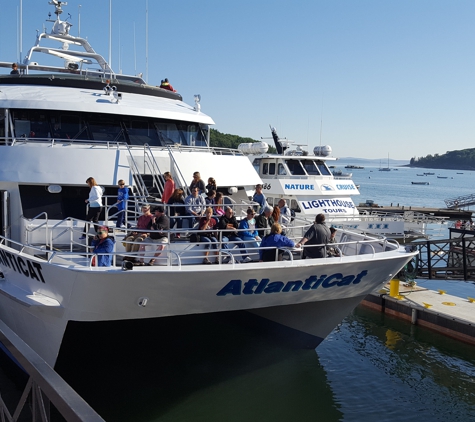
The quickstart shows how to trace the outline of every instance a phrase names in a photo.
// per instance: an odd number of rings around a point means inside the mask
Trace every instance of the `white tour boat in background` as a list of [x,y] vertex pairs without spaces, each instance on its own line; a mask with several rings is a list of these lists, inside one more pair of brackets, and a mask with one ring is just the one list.
[[[201,111],[198,97],[193,106],[186,104],[179,94],[149,85],[139,77],[115,74],[102,56],[95,52],[86,39],[69,35],[70,24],[60,19],[63,3],[54,1],[56,18],[51,32],[38,34],[36,42],[19,66],[19,74],[10,74],[11,62],[0,62],[0,67],[7,69],[0,79],[0,319],[52,366],[61,355],[63,341],[66,337],[77,354],[84,345],[74,333],[100,329],[105,343],[108,336],[118,332],[125,342],[130,332],[122,328],[133,321],[133,335],[138,336],[143,322],[204,314],[245,313],[268,324],[300,334],[314,347],[367,295],[391,279],[415,254],[386,239],[340,230],[337,244],[331,244],[340,251],[340,257],[301,260],[299,251],[285,250],[283,261],[259,263],[256,250],[247,249],[254,262],[237,264],[241,250],[218,247],[219,255],[229,259],[229,264],[203,265],[203,244],[190,242],[185,234],[178,240],[173,230],[168,232],[169,241],[155,266],[132,267],[123,261],[125,231],[115,229],[113,216],[119,178],[125,180],[133,194],[129,200],[127,221],[133,225],[143,204],[158,202],[163,190],[163,172],[171,171],[177,186],[187,186],[194,171],[200,171],[202,178],[215,177],[221,191],[240,217],[250,203],[247,192],[262,181],[247,157],[239,151],[209,147],[209,127],[214,121]],[[303,212],[326,208],[354,213],[354,206],[346,193],[356,193],[352,181],[334,182],[322,158],[309,160],[309,164],[323,181],[317,185],[310,181],[304,172],[292,178],[292,188],[284,188],[289,181],[282,181],[282,194],[289,192]],[[112,267],[99,267],[87,240],[81,240],[89,190],[84,181],[92,175],[104,189],[106,202],[100,222],[109,226],[115,239]],[[329,199],[295,197],[292,192],[311,188],[339,194]],[[296,220],[288,235],[298,241],[306,227]],[[143,335],[154,335],[161,348],[173,341],[152,330]],[[261,156],[261,164],[280,167],[278,157]],[[41,55],[61,60],[59,67],[42,63]],[[286,171],[297,174],[288,165],[286,156],[279,156]],[[142,252],[150,258],[156,252],[147,249]],[[308,165],[300,160],[294,166]]]
[[268,154],[268,143],[240,144],[239,150],[248,156],[263,182],[263,191],[270,205],[277,205],[280,198],[284,198],[296,216],[313,221],[318,213],[325,213],[327,222],[336,227],[356,230],[374,235],[383,235],[404,243],[427,236],[428,224],[442,224],[443,219],[409,211],[401,215],[377,212],[360,214],[351,197],[361,194],[349,175],[342,176],[342,172],[334,169],[337,158],[331,156],[332,150],[329,145],[315,147],[312,155],[304,150],[301,145],[296,145],[286,139],[279,138],[276,129],[271,127],[272,136],[278,154]]

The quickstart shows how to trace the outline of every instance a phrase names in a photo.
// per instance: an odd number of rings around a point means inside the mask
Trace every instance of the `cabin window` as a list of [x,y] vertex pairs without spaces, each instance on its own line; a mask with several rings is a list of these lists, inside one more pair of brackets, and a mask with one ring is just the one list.
[[149,120],[143,119],[131,118],[130,120],[124,117],[124,122],[131,145],[142,145],[147,144],[151,146],[157,146],[161,145],[159,139],[157,130],[153,124]]
[[263,163],[263,169],[262,174],[267,175],[269,170],[268,167],[269,167],[268,163]]
[[275,172],[276,166],[274,162],[270,163],[269,164],[269,174],[275,175]]
[[322,175],[331,175],[331,173],[327,166],[326,166],[325,162],[321,161],[316,161],[316,164]]
[[306,175],[304,168],[301,165],[299,160],[286,160],[286,163],[289,170],[292,175]]
[[74,113],[65,111],[45,110],[40,111],[11,109],[11,113],[15,131],[16,137],[32,138],[48,140],[52,138],[57,139],[68,139],[80,141],[125,142],[135,145],[148,144],[152,146],[161,146],[177,144],[192,146],[208,146],[209,126],[196,123],[139,117],[80,112]]
[[81,117],[75,114],[62,114],[51,118],[52,124],[52,137],[62,139],[75,139],[88,140],[87,125],[82,121]]
[[290,202],[290,208],[296,212],[300,212],[301,211],[298,203],[295,199],[291,199]]
[[[68,217],[80,219],[84,220],[86,213],[86,209],[84,200],[88,198],[90,188],[86,186],[62,186],[61,193],[49,193],[46,185],[20,185],[19,188],[23,214],[24,218],[33,218],[46,211],[48,219],[62,220]],[[116,195],[117,187],[106,188],[105,195]],[[103,213],[99,219],[104,219]],[[42,216],[39,218],[43,219],[46,217]]]
[[124,131],[121,125],[119,117],[111,115],[107,115],[91,114],[89,117],[89,129],[92,135],[93,139],[98,141],[115,142],[126,142],[124,135]]
[[304,167],[308,175],[320,175],[320,173],[318,169],[314,160],[302,160],[302,164]]
[[260,173],[260,167],[261,159],[255,159],[252,164],[255,170],[259,175]]
[[286,175],[287,173],[285,168],[283,164],[281,163],[279,163],[278,166],[278,174],[281,175]]

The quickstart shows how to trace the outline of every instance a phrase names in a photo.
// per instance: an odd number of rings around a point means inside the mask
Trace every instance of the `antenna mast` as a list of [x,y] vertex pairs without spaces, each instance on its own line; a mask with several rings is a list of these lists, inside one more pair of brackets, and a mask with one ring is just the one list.
[[109,66],[112,67],[112,62],[111,64],[112,56],[112,0],[110,0],[109,9]]

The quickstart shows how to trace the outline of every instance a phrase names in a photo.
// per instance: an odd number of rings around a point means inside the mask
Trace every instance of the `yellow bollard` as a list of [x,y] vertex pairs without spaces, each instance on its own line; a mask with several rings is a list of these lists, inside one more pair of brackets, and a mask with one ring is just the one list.
[[397,298],[398,298],[399,294],[399,279],[392,279],[390,282],[390,294],[389,292],[390,297]]

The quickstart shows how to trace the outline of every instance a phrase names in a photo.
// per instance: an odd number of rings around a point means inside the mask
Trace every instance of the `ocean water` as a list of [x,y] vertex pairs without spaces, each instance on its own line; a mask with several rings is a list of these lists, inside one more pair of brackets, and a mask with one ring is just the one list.
[[[63,365],[60,372],[73,386],[107,421],[162,422],[272,422],[319,422],[468,421],[475,420],[475,347],[449,339],[441,335],[359,306],[327,338],[316,350],[301,350],[290,347],[284,341],[227,322],[197,318],[193,326],[188,324],[173,332],[150,331],[148,338],[139,338],[125,331],[119,342],[99,347],[96,338],[86,336],[84,340],[88,347],[74,364]],[[355,204],[370,199],[381,205],[444,207],[443,199],[475,193],[475,173],[454,171],[400,168],[396,171],[379,172],[377,167],[367,167],[363,170],[352,170],[355,183],[360,185],[361,195],[354,198]],[[427,288],[444,288],[451,294],[465,297],[475,290],[474,283],[419,280]],[[0,367],[0,390],[2,395],[19,396],[20,392]],[[411,181],[429,181],[430,185],[412,185]],[[429,171],[435,172],[435,176],[416,176]],[[338,162],[340,169],[347,163]],[[448,176],[439,180],[436,175]]]
[[[426,169],[402,167],[392,167],[390,172],[380,171],[378,167],[370,166],[360,170],[354,169],[345,169],[344,166],[353,163],[342,161],[336,161],[336,168],[353,174],[352,180],[360,187],[360,195],[352,197],[356,205],[367,200],[373,200],[375,204],[386,206],[393,205],[439,208],[446,208],[444,200],[461,196],[475,194],[475,171]],[[412,182],[429,182],[429,185],[412,185]],[[432,172],[436,174],[427,176],[416,176],[423,173]],[[445,179],[436,177],[448,177]]]
[[[237,326],[229,327],[225,321],[211,323],[206,317],[176,333],[176,340],[166,335],[167,343],[151,347],[144,342],[135,345],[134,350],[126,354],[109,350],[94,361],[94,351],[84,356],[84,362],[76,362],[76,372],[84,379],[72,385],[107,421],[162,422],[240,422],[244,421],[273,422],[295,421],[302,422],[332,422],[455,421],[466,422],[475,420],[475,355],[473,347],[363,307],[357,307],[328,337],[316,350],[299,350],[285,345],[283,341]],[[67,376],[74,375],[71,368]]]

